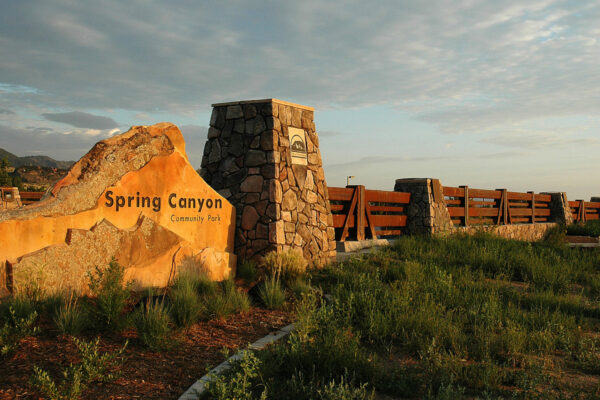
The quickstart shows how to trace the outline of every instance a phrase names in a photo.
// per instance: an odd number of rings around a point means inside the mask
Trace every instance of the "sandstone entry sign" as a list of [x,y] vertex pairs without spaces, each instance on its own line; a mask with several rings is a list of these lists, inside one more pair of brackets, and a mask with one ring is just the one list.
[[137,126],[122,134],[97,143],[92,150],[73,166],[66,177],[56,184],[40,203],[20,209],[0,213],[0,287],[12,291],[34,284],[50,289],[73,289],[83,293],[87,287],[87,272],[107,265],[113,256],[125,268],[126,280],[131,280],[137,288],[148,286],[166,286],[182,266],[206,269],[214,279],[225,279],[235,268],[236,258],[234,253],[235,208],[200,177],[188,161],[183,136],[174,124],[162,123],[151,126]]

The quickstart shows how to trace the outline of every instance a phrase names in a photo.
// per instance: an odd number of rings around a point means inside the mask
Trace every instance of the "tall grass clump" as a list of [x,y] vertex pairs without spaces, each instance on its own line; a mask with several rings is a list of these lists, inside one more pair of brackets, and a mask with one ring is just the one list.
[[284,290],[280,283],[279,279],[274,275],[265,280],[261,285],[258,292],[260,298],[262,302],[267,308],[272,309],[277,309],[281,308],[284,304],[286,299]]
[[171,329],[169,325],[170,321],[169,312],[163,301],[148,301],[145,305],[135,310],[132,316],[133,323],[137,331],[138,337],[143,344],[149,348],[156,351],[162,351],[167,349],[171,346],[170,337]]
[[199,278],[188,273],[179,274],[172,287],[169,295],[171,302],[170,310],[174,321],[179,327],[189,327],[197,321],[202,308],[202,304],[198,293],[199,283]]
[[89,287],[92,294],[92,303],[91,312],[96,324],[99,329],[110,330],[117,330],[122,328],[124,319],[122,317],[130,297],[129,283],[124,284],[124,268],[113,259],[105,269],[96,268],[95,274],[88,274],[90,282]]
[[304,258],[300,252],[292,249],[281,252],[271,252],[265,255],[262,260],[262,266],[268,276],[277,276],[286,286],[291,284],[304,277],[305,276],[308,263]]
[[74,293],[70,293],[67,297],[63,298],[62,305],[54,312],[53,320],[56,326],[62,333],[75,335],[80,333],[88,327],[89,316],[86,309],[79,301],[79,300]]
[[203,296],[202,301],[204,306],[203,313],[203,317],[209,319],[218,318],[216,319],[221,319],[235,313],[247,311],[251,305],[250,300],[247,293],[240,291],[236,286],[232,279],[219,282],[216,292],[211,296]]
[[247,283],[252,283],[257,280],[259,275],[257,266],[255,262],[251,260],[244,260],[238,265],[237,270],[237,277],[243,279]]

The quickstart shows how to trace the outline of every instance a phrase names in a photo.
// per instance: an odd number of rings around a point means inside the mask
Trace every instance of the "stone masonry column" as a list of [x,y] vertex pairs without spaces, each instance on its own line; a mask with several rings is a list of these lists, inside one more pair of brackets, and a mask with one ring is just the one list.
[[437,179],[425,178],[408,178],[404,179],[397,179],[395,184],[394,191],[411,193],[410,203],[407,210],[407,226],[409,234],[433,234],[451,232],[454,228],[444,199],[441,182]]
[[281,251],[291,248],[300,250],[305,258],[312,262],[325,262],[335,255],[335,236],[327,189],[319,147],[318,135],[315,130],[313,108],[274,99],[264,99],[214,104],[201,167],[201,176],[216,190],[236,207],[236,231],[235,254],[242,259],[253,259],[272,251]]
[[546,192],[541,194],[547,194],[551,196],[550,210],[551,214],[550,218],[555,222],[566,225],[571,225],[574,221],[573,217],[568,201],[566,192]]

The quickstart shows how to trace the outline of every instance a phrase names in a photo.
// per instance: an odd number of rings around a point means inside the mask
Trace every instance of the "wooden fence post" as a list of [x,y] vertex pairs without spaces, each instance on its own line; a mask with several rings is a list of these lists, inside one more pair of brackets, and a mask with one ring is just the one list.
[[583,200],[578,200],[579,202],[579,212],[580,215],[577,221],[585,223],[586,221],[586,216],[585,201]]
[[535,223],[535,194],[532,190],[527,193],[531,194],[531,223]]
[[354,189],[358,191],[358,198],[356,210],[356,232],[357,240],[365,240],[365,189],[364,185],[359,185]]

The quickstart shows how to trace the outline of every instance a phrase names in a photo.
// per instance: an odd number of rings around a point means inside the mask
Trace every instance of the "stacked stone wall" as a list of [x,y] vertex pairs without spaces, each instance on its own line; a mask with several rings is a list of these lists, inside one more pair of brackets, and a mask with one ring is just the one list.
[[446,233],[452,231],[453,227],[442,192],[442,187],[440,181],[436,179],[424,178],[409,178],[405,179],[397,179],[395,184],[394,191],[399,192],[407,192],[411,194],[411,198],[407,210],[407,229],[410,234],[429,234]]
[[550,209],[553,222],[559,223],[565,225],[571,225],[574,221],[573,216],[569,205],[567,196],[565,192],[546,192],[542,194],[548,194],[551,196]]
[[[236,207],[236,230],[235,253],[243,259],[259,257],[270,251],[280,251],[292,248],[300,250],[307,260],[318,262],[326,261],[335,254],[334,230],[327,189],[314,121],[314,111],[310,108],[273,99],[219,104],[214,105],[202,162],[201,177]],[[293,162],[290,146],[290,127],[305,131],[306,157],[305,166]]]
[[551,223],[546,223],[497,225],[474,226],[464,227],[456,227],[453,229],[457,232],[469,234],[475,234],[479,232],[484,232],[493,234],[504,238],[517,240],[530,241],[538,241],[544,239],[548,232],[549,231],[558,225],[558,223],[550,222]]

